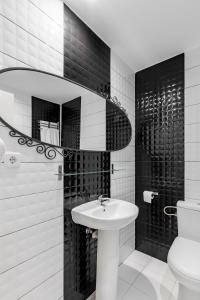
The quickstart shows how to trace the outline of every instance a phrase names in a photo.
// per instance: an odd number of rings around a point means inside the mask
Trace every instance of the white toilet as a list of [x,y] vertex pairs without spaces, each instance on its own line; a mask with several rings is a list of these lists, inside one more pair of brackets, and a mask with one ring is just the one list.
[[174,241],[170,249],[168,256],[168,264],[171,270],[177,279],[179,283],[179,296],[178,300],[200,300],[200,201],[199,203],[183,201],[178,201],[177,206],[178,228],[178,237]]

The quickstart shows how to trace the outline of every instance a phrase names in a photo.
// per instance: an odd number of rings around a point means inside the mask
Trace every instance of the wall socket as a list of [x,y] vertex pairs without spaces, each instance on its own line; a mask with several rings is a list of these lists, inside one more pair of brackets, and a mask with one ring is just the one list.
[[4,156],[4,163],[6,167],[12,168],[16,168],[20,167],[21,161],[21,154],[17,152],[6,152]]

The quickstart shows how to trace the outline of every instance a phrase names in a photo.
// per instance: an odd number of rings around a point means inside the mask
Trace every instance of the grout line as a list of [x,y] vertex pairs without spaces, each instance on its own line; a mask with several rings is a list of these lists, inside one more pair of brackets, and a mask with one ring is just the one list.
[[[39,10],[50,19],[59,27],[62,29],[62,25],[56,22],[55,19],[54,19],[49,15],[42,9],[33,2],[30,0],[27,1],[32,4],[34,6]],[[63,6],[62,8],[62,13],[63,11]]]
[[13,269],[16,268],[21,265],[29,261],[30,261],[35,258],[46,252],[47,252],[61,245],[63,245],[63,242],[59,243],[47,249],[42,251],[37,254],[36,254],[28,259],[25,260],[21,262],[16,265],[12,266],[13,267],[6,269],[8,270],[4,270],[3,272],[0,272],[0,275],[5,274],[7,272],[8,272]]
[[199,102],[192,104],[191,104],[186,105],[185,103],[185,109],[191,107],[200,105],[200,100],[198,100]]
[[23,28],[23,27],[16,23],[12,20],[1,13],[0,12],[0,16],[4,18],[16,26],[19,27],[19,28],[27,33],[41,42],[50,48],[58,53],[63,56],[64,54],[65,53],[61,53],[61,52],[50,45],[48,44],[47,43],[36,36],[29,31]]
[[26,164],[30,164],[34,163],[35,165],[35,163],[42,164],[60,164],[64,163],[61,161],[40,161],[42,162],[38,161],[31,161],[33,162],[29,161],[25,161],[20,163]]
[[0,238],[11,235],[12,234],[28,229],[39,225],[45,223],[49,222],[49,221],[57,219],[63,217],[63,213],[62,215],[57,216],[47,220],[37,223],[34,224],[26,227],[21,228],[15,231],[10,232],[6,234],[0,235]]
[[199,182],[200,181],[200,177],[199,179],[194,179],[186,178],[184,179],[188,181]]
[[185,68],[184,72],[185,70],[185,72],[198,68],[200,68],[200,64],[196,65],[191,67],[192,66]]
[[25,197],[34,195],[46,193],[50,192],[59,191],[63,190],[64,189],[62,186],[62,188],[51,190],[36,192],[28,194],[18,195],[13,197],[12,195],[12,197],[0,198],[0,201],[2,201],[14,198]]
[[[146,265],[140,270],[142,271],[138,271],[138,274],[135,278],[133,282],[132,282],[127,290],[123,296],[124,297],[129,291],[132,287],[136,288],[134,285],[136,281],[141,275],[144,270],[150,262],[152,260],[152,256],[147,263],[148,264],[144,264]],[[123,281],[127,283],[129,282]],[[140,289],[139,291],[141,292]]]
[[120,177],[114,178],[112,177],[111,179],[112,181],[117,180],[131,178],[135,178],[135,174],[132,174],[134,175]]
[[23,298],[27,295],[29,294],[36,289],[42,285],[50,279],[57,275],[58,274],[64,270],[62,269],[61,269],[55,273],[44,280],[39,284],[37,285],[26,293],[18,298],[16,299],[19,300]]
[[191,85],[185,87],[185,90],[188,89],[195,87],[200,86],[200,82],[199,84],[195,84]]
[[185,126],[196,125],[200,125],[200,122],[196,122],[188,123],[185,122]]
[[[21,164],[62,164],[62,161],[21,161]],[[3,166],[4,162],[0,162],[0,164],[2,164]]]
[[200,163],[200,159],[198,160],[186,160],[183,162],[188,163]]
[[187,202],[187,199],[191,200],[195,202],[198,201],[199,203],[199,199],[195,198],[191,198],[191,197],[185,195],[185,199]]
[[50,219],[47,221],[42,222],[35,225],[33,225],[29,227],[27,227],[23,229],[18,230],[14,232],[12,232],[8,234],[1,236],[0,237],[1,238],[5,237],[3,236],[13,235],[20,231],[22,231],[26,230],[35,226],[40,226],[42,224],[46,223],[59,219],[63,217],[62,215],[51,219]]
[[184,144],[197,144],[195,143],[199,144],[200,142],[200,141],[185,141]]
[[20,62],[29,67],[34,68],[34,67],[28,64],[23,62],[23,61],[20,60],[15,57],[14,57],[11,55],[4,52],[0,50],[0,54],[1,52],[2,54],[7,56],[15,60]]

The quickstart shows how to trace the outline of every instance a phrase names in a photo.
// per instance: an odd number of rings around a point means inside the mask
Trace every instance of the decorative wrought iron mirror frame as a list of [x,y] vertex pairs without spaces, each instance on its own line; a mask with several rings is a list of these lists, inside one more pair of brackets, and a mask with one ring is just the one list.
[[[93,151],[94,152],[99,152],[99,150],[94,150],[74,149],[63,147],[57,146],[43,142],[39,140],[26,135],[13,127],[8,123],[0,116],[0,122],[4,124],[6,127],[10,129],[9,134],[12,137],[17,138],[18,143],[21,145],[25,145],[30,148],[35,147],[38,154],[44,154],[47,159],[52,160],[56,158],[57,154],[61,155],[62,157],[67,158],[71,160],[74,152],[84,151],[89,152]],[[0,75],[7,72],[12,71],[29,71],[36,72],[52,76],[69,82],[77,85],[101,97],[105,100],[116,106],[114,107],[127,117],[131,130],[130,139],[126,146],[127,147],[130,142],[132,138],[132,127],[127,113],[116,96],[112,97],[105,93],[99,93],[92,90],[76,82],[64,77],[44,71],[36,69],[28,68],[19,68],[16,67],[12,68],[7,68],[0,70]],[[121,150],[125,148],[125,147],[116,150],[106,150],[102,152],[113,152]]]

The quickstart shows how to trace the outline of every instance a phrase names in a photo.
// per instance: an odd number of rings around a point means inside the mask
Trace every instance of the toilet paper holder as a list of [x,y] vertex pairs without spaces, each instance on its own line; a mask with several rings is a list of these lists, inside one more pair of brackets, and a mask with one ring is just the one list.
[[152,199],[154,199],[154,196],[158,196],[158,192],[152,192],[152,196],[151,194]]
[[150,203],[151,204],[153,199],[154,199],[155,196],[158,196],[158,192],[148,191],[144,191],[143,194],[143,198],[144,202]]

